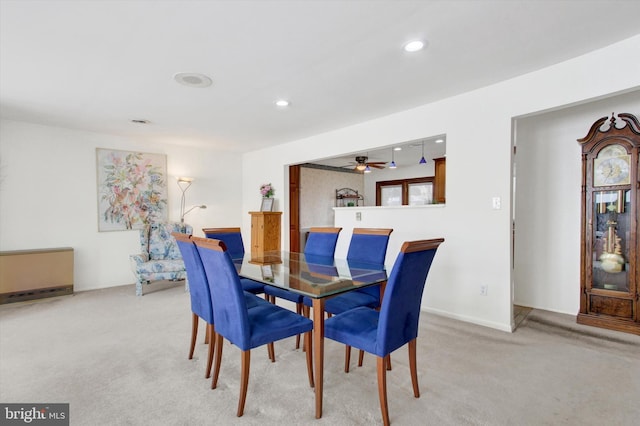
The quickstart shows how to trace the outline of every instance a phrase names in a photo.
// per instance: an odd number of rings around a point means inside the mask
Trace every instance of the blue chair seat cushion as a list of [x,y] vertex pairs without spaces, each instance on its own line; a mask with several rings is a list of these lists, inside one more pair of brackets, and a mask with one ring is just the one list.
[[303,299],[303,296],[289,291],[285,289],[275,287],[267,285],[265,285],[264,289],[264,293],[268,295],[277,297],[283,299],[288,300],[295,303],[302,303]]
[[325,337],[379,356],[385,356],[382,348],[378,348],[377,339],[379,316],[379,312],[374,309],[363,307],[359,307],[334,316],[325,320]]
[[332,314],[338,314],[360,307],[378,308],[379,304],[379,300],[378,298],[367,293],[356,291],[351,291],[329,299],[325,303],[325,311]]
[[267,305],[271,305],[271,304],[262,298],[257,296],[254,294],[247,291],[244,291],[244,296],[247,309],[252,309],[252,308],[266,304]]
[[247,350],[294,335],[304,333],[312,330],[313,326],[313,321],[279,306],[274,305],[263,300],[256,296],[252,296],[261,301],[254,306],[248,309],[248,314],[250,333],[250,338],[249,347],[243,347],[242,340],[234,342],[233,336],[226,336],[232,343],[237,345],[242,350]]
[[250,279],[244,278],[240,278],[240,281],[244,291],[255,294],[259,294],[264,293],[265,286],[266,285]]

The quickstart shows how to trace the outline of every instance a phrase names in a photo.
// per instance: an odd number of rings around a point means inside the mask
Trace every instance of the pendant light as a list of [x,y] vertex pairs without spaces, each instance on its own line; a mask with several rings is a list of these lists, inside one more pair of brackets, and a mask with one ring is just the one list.
[[368,164],[367,164],[364,170],[364,173],[371,173],[371,169]]
[[392,148],[392,160],[389,166],[389,169],[395,169],[397,168],[396,164],[394,160],[394,148]]
[[426,161],[424,157],[424,140],[422,143],[422,156],[419,162],[419,164],[426,164]]

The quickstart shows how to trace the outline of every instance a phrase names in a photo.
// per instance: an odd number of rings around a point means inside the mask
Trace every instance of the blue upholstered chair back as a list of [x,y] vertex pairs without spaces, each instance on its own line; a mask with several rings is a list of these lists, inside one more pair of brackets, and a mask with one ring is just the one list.
[[333,257],[335,252],[336,245],[341,228],[311,228],[310,232],[305,245],[304,250],[304,255],[312,255]]
[[215,325],[217,333],[223,336],[243,351],[251,349],[249,322],[246,303],[239,277],[229,254],[225,249],[224,243],[209,239],[205,245],[196,246],[204,267],[213,301],[213,312],[216,320]]
[[384,264],[389,239],[389,235],[359,234],[354,233],[351,238],[347,256],[347,261],[352,261],[379,264]]
[[408,252],[400,252],[395,262],[388,280],[380,312],[377,334],[378,345],[376,355],[383,357],[417,337],[418,333],[418,323],[423,292],[427,276],[437,249],[437,244],[435,248]]
[[244,257],[245,251],[240,228],[203,228],[203,231],[206,237],[223,241],[227,247],[227,251],[232,259],[240,259]]
[[[371,233],[364,233],[368,231],[363,229],[363,233],[359,233],[355,228],[351,238],[347,255],[347,259],[350,266],[365,263],[369,263],[379,265],[384,265],[391,229],[386,229],[385,232],[375,233],[375,231]],[[380,294],[379,286],[373,286],[357,290],[361,292],[369,294],[379,300]]]
[[206,277],[203,265],[195,245],[192,241],[184,241],[184,237],[177,236],[176,241],[184,262],[189,283],[189,290],[191,301],[191,311],[210,324],[214,324],[210,289]]

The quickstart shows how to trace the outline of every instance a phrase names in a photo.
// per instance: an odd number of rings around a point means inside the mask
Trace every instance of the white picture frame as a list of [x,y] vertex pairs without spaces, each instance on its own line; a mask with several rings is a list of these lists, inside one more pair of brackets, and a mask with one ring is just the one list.
[[272,198],[263,198],[262,201],[260,209],[261,212],[271,212],[273,209],[274,199]]

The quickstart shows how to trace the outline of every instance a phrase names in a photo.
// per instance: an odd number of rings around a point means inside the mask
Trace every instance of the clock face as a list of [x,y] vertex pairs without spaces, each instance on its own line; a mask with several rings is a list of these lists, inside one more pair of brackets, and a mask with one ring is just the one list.
[[623,185],[630,183],[630,156],[626,155],[622,156],[601,159],[597,158],[594,161],[594,186],[600,186]]

